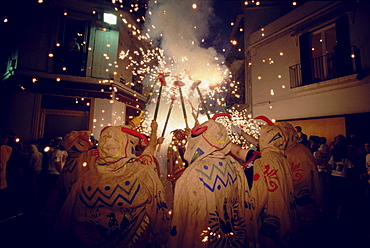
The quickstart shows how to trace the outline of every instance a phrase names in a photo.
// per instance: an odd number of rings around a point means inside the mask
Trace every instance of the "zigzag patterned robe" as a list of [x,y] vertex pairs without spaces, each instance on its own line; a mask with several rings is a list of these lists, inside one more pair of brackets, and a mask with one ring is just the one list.
[[[169,232],[169,217],[165,200],[163,186],[154,170],[155,166],[154,156],[143,155],[136,159],[132,159],[122,166],[117,167],[113,166],[97,166],[97,170],[92,170],[83,175],[81,179],[75,183],[62,210],[59,220],[57,224],[62,234],[67,236],[73,234],[79,240],[83,247],[145,247],[149,242],[160,243],[165,243]],[[150,240],[150,234],[152,234],[152,240]]]
[[[226,130],[222,125],[213,121],[209,120],[202,125],[209,129],[199,136],[191,139],[190,140],[184,157],[191,163],[178,180],[175,187],[171,236],[169,242],[169,247],[175,248],[186,247],[248,247],[247,242],[248,229],[251,228],[250,219],[252,216],[251,211],[252,205],[249,201],[247,180],[242,169],[240,164],[228,154],[230,148]],[[213,126],[219,124],[219,130]],[[219,150],[215,147],[222,147]]]
[[54,223],[74,183],[84,174],[90,170],[95,168],[95,163],[98,156],[98,150],[96,149],[89,150],[92,145],[89,139],[91,132],[83,130],[84,131],[72,131],[65,135],[63,145],[68,153],[68,156],[62,172],[50,194],[43,208],[42,215],[47,217],[51,223]]

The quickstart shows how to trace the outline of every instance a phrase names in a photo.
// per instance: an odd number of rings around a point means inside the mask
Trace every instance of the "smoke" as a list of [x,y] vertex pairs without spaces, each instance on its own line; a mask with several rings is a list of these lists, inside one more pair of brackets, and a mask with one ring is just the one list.
[[158,1],[150,1],[146,18],[145,27],[154,45],[159,47],[164,50],[165,64],[165,68],[160,68],[164,71],[168,70],[173,75],[180,75],[185,73],[193,80],[201,80],[210,84],[216,84],[222,80],[225,76],[224,72],[227,68],[221,64],[224,60],[224,56],[218,54],[214,47],[205,47],[204,41],[210,34],[209,25],[215,18],[212,1],[208,0],[203,1],[175,0],[160,0]]
[[[171,131],[176,129],[193,128],[196,123],[192,113],[201,124],[208,119],[205,113],[206,109],[211,112],[210,116],[218,112],[225,112],[221,105],[223,97],[220,86],[229,75],[228,69],[223,63],[224,57],[218,53],[214,47],[207,47],[205,42],[211,34],[210,26],[216,19],[211,0],[159,0],[149,2],[144,29],[150,37],[151,45],[160,48],[158,59],[159,64],[142,82],[151,93],[145,111],[145,117],[140,131],[148,134],[151,120],[156,119],[158,123],[158,136],[164,136],[165,140],[156,156],[161,166],[161,177],[166,189],[169,202],[171,202],[172,188],[166,179],[167,173],[167,151],[171,152],[169,145],[171,138]],[[161,85],[157,80],[158,73],[164,73],[166,77],[166,84],[160,91]],[[192,87],[195,80],[201,80],[198,89]],[[173,104],[172,112],[170,113],[170,103],[172,98],[176,98]],[[207,107],[202,106],[202,96]],[[181,86],[175,84],[181,80]],[[183,99],[181,99],[180,89],[182,93]],[[155,112],[159,114],[155,117]]]

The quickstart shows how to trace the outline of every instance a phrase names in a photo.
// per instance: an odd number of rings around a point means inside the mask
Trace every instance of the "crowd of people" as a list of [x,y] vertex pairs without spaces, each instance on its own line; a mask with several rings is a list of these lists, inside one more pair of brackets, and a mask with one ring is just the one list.
[[[38,217],[53,236],[53,247],[251,247],[298,247],[337,247],[343,239],[337,237],[333,242],[330,235],[351,235],[347,229],[351,224],[368,223],[370,218],[370,142],[361,142],[357,136],[346,137],[340,133],[333,141],[328,143],[325,137],[311,136],[307,138],[300,126],[293,127],[289,122],[272,122],[264,116],[255,117],[264,121],[258,139],[247,134],[239,127],[233,125],[229,131],[217,118],[228,118],[228,114],[216,114],[207,121],[190,129],[183,130],[180,137],[187,139],[175,156],[181,157],[184,166],[178,166],[175,157],[167,161],[173,169],[168,175],[174,189],[173,204],[169,205],[166,198],[166,191],[160,177],[158,161],[155,156],[156,149],[163,141],[163,137],[157,138],[157,122],[152,120],[150,136],[146,136],[135,130],[143,117],[138,117],[127,125],[106,127],[101,132],[99,141],[92,139],[90,131],[72,131],[64,136],[45,141],[40,139],[27,146],[23,144],[15,130],[8,129],[1,131],[0,178],[0,220],[4,225],[9,217],[19,213],[28,212]],[[251,148],[245,149],[231,142],[228,132],[241,136],[251,144]],[[364,227],[361,234],[370,235],[370,227]]]
[[1,219],[5,219],[15,214],[27,211],[38,211],[48,197],[59,177],[65,164],[68,154],[63,145],[63,137],[57,137],[47,140],[39,139],[28,145],[24,144],[15,130],[9,128],[1,131],[1,177],[0,181],[2,186],[0,191],[2,201],[0,214]]
[[[338,134],[333,141],[327,143],[326,137],[310,136],[307,143],[305,137],[301,141],[311,152],[315,159],[323,191],[326,215],[333,219],[341,219],[345,221],[353,217],[353,211],[358,211],[362,213],[365,218],[368,214],[369,210],[369,186],[368,182],[370,170],[370,158],[368,145],[370,141],[361,140],[357,135],[351,135],[347,138],[342,134]],[[302,128],[296,127],[297,132]]]

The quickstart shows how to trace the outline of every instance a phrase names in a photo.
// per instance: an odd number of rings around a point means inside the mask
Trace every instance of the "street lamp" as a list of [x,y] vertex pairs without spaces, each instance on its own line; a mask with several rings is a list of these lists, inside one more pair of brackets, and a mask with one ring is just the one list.
[[116,25],[117,23],[117,16],[113,14],[109,13],[104,13],[103,18],[104,22],[111,25]]

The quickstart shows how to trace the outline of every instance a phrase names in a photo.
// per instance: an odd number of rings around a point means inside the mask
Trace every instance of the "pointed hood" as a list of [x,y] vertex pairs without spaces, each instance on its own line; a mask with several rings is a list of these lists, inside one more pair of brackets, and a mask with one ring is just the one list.
[[31,154],[34,153],[40,154],[39,153],[41,154],[41,152],[40,152],[35,144],[31,144],[30,146]]
[[288,122],[283,121],[276,124],[276,125],[280,127],[284,135],[284,137],[286,140],[285,149],[288,150],[295,146],[298,142],[298,135],[296,130],[293,126],[293,125]]
[[135,147],[138,143],[140,138],[146,139],[144,135],[132,129],[128,126],[110,126],[105,128],[101,131],[98,148],[99,156],[97,162],[100,165],[104,165],[115,164],[119,166],[119,167],[123,165],[132,158],[136,158],[135,153]]
[[88,150],[92,147],[92,144],[89,139],[91,135],[91,132],[86,130],[81,130],[83,131],[72,131],[69,133],[65,135],[63,143],[64,148],[69,152],[80,152],[80,153],[84,152]]
[[191,133],[191,137],[189,138],[187,148],[184,157],[190,164],[197,160],[197,161],[202,160],[205,156],[218,157],[224,157],[230,150],[231,146],[231,142],[228,136],[225,126],[219,123],[212,119],[211,119],[192,129]]
[[265,150],[272,150],[278,152],[283,152],[285,148],[286,144],[286,139],[285,135],[280,127],[276,125],[268,126],[270,125],[262,125],[261,128],[259,142],[261,154]]

